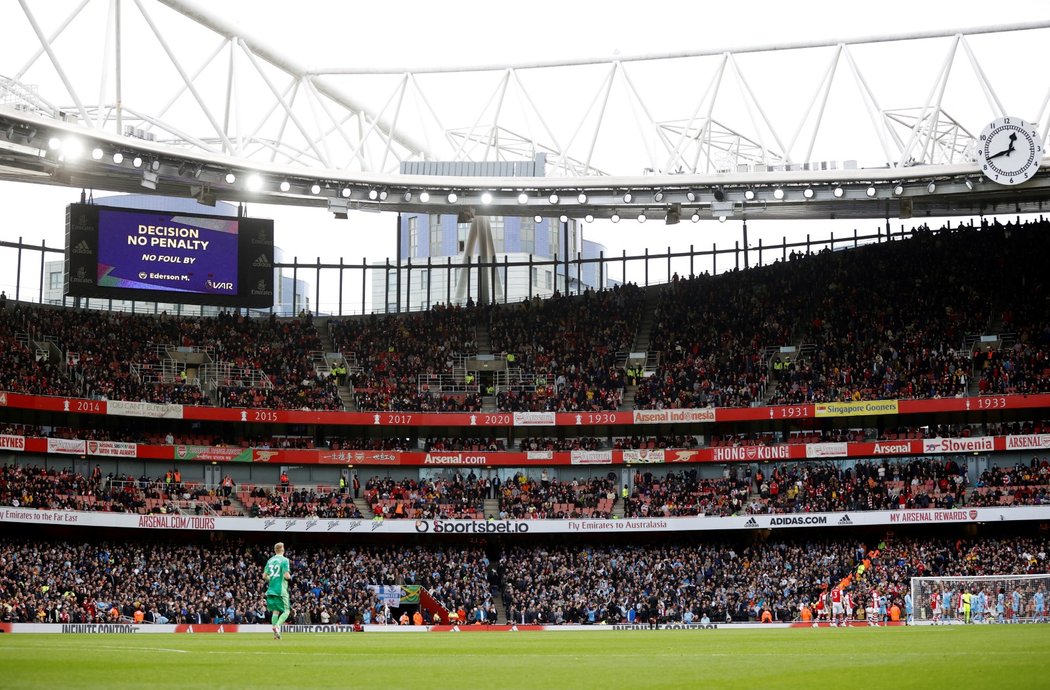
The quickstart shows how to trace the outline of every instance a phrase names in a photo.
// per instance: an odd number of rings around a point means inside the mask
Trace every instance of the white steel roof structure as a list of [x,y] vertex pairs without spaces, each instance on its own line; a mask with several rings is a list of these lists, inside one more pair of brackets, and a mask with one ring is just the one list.
[[[1050,42],[1050,21],[826,41],[803,41],[592,59],[450,66],[361,67],[304,65],[278,46],[248,35],[213,6],[193,0],[72,0],[59,16],[45,0],[18,0],[4,8],[7,31],[18,38],[0,50],[0,178],[118,191],[151,191],[173,195],[374,210],[419,210],[484,205],[491,214],[530,214],[551,209],[577,217],[646,214],[670,220],[727,216],[778,218],[900,217],[1042,210],[1050,179],[1045,169],[1026,184],[1008,188],[984,180],[975,161],[976,136],[993,117],[1015,116],[1034,123],[1045,140],[1050,128],[1050,74],[1037,66]],[[544,177],[491,177],[481,165],[470,175],[405,175],[398,172],[406,161],[490,163],[533,160],[541,153],[546,166]],[[1023,95],[985,40],[1011,38],[1031,74]],[[918,48],[937,61],[912,59]]]

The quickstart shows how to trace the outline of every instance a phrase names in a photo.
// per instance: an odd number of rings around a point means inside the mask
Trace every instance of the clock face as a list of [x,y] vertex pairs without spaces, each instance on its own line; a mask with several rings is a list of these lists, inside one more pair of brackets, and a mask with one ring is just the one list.
[[977,161],[983,173],[990,181],[1005,185],[1014,185],[1022,183],[1033,177],[1038,170],[1043,154],[1042,142],[1034,124],[1026,122],[1018,118],[1004,117],[995,120],[985,127],[978,140]]

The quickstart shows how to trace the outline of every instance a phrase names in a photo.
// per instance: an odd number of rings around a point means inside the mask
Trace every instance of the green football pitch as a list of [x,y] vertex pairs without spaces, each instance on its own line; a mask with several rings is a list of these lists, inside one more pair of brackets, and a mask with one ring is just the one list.
[[621,631],[597,634],[545,632],[397,634],[288,634],[279,642],[264,634],[132,635],[0,635],[0,685],[4,688],[209,688],[510,688],[741,688],[882,687],[905,688],[1050,688],[1050,625],[713,631],[699,630]]

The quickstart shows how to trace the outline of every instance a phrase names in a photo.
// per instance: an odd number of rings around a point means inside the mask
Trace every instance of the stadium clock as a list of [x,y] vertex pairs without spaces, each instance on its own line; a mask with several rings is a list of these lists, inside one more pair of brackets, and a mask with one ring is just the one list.
[[977,151],[977,161],[984,175],[991,181],[1004,185],[1017,185],[1030,179],[1036,174],[1043,156],[1042,142],[1035,125],[1018,118],[1003,117],[994,120],[985,127],[979,136]]

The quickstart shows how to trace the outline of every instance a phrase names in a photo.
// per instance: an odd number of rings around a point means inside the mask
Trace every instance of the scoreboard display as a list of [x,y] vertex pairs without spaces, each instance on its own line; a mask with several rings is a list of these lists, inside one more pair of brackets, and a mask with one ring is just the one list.
[[71,204],[66,211],[65,292],[67,296],[174,302],[223,306],[266,308],[272,306],[274,297],[273,220],[118,208],[91,204]]

